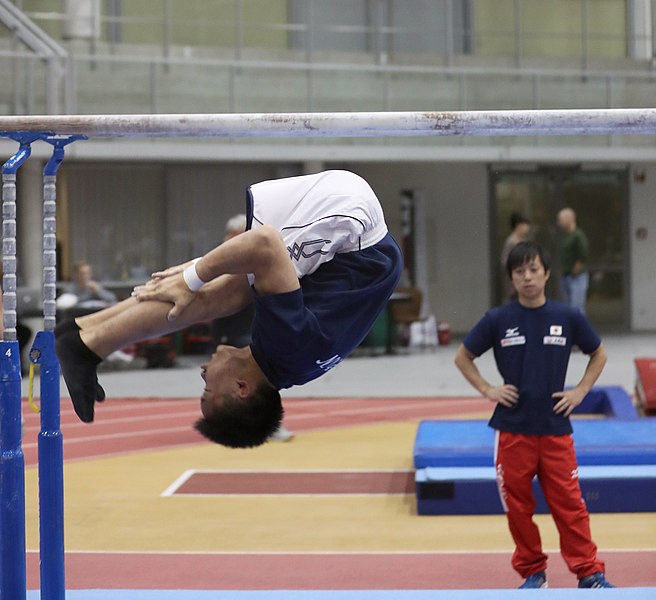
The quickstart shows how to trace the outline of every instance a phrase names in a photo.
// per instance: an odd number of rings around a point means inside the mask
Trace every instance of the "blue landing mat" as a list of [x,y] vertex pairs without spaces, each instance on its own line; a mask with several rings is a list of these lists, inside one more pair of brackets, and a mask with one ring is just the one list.
[[584,398],[581,404],[574,409],[574,414],[598,414],[613,418],[628,420],[634,420],[640,417],[631,397],[621,386],[594,386]]
[[[579,465],[623,465],[656,464],[656,418],[647,417],[635,420],[600,419],[573,419],[574,438]],[[423,421],[418,425],[413,454],[415,468],[462,466],[493,466],[494,431],[487,426],[486,420],[443,421]]]
[[[501,589],[459,590],[326,590],[280,591],[241,591],[153,590],[75,590],[66,592],[67,600],[244,600],[480,600],[504,600],[516,598],[526,600],[585,600],[591,598],[602,598],[629,600],[653,600],[656,596],[656,588],[646,588],[621,588],[598,590],[559,588],[532,590],[505,590]],[[28,591],[27,600],[39,600],[39,591]]]
[[[417,511],[419,515],[453,515],[502,514],[502,507],[498,492],[494,467],[430,467],[416,471]],[[634,465],[622,466],[579,466],[579,480],[583,497],[590,512],[656,512],[656,465]],[[549,510],[538,482],[534,480],[534,493],[536,501],[536,513],[547,514]]]

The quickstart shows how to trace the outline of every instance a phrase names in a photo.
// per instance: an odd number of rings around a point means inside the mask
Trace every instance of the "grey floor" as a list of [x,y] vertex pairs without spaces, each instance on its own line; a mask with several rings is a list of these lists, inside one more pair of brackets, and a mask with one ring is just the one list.
[[[395,355],[352,356],[322,377],[304,386],[285,390],[282,397],[391,397],[472,396],[477,394],[462,377],[453,364],[453,358],[460,340],[455,340],[451,344],[431,349],[413,351]],[[136,369],[116,366],[100,373],[100,380],[109,397],[139,397],[148,396],[171,397],[193,397],[199,395],[202,389],[199,367],[206,356],[181,356],[176,367],[169,369]],[[633,394],[636,375],[634,359],[639,357],[656,358],[656,333],[646,334],[603,336],[608,355],[608,362],[597,385],[620,385]],[[572,356],[567,379],[567,385],[574,385],[584,372],[587,356],[575,352]],[[491,382],[500,381],[494,365],[492,352],[488,352],[478,360],[479,368]],[[27,394],[28,379],[23,379],[23,395]],[[38,377],[34,385],[34,395],[39,396]],[[61,395],[66,397],[67,391],[62,381]]]

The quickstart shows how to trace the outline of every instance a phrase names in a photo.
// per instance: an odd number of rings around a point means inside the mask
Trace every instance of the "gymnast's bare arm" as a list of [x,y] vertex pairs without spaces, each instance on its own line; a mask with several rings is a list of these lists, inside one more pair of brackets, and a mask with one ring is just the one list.
[[[243,277],[251,272],[254,276],[254,286],[257,293],[264,295],[289,292],[298,289],[300,285],[285,245],[279,233],[273,227],[264,226],[237,236],[218,246],[200,259],[195,266],[197,275],[202,281],[211,282],[227,275],[239,275]],[[134,295],[138,301],[156,300],[173,304],[167,315],[170,321],[176,320],[194,300],[196,293],[189,289],[183,277],[181,265],[155,275],[146,285],[135,288]]]

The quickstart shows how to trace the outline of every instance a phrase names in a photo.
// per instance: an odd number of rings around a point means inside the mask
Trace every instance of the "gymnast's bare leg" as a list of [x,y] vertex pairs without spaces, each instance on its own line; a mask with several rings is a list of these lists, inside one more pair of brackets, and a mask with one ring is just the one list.
[[131,343],[166,334],[186,327],[194,323],[230,315],[247,305],[252,298],[246,275],[222,275],[203,286],[194,297],[193,301],[175,321],[169,321],[168,316],[172,306],[169,302],[153,301],[138,301],[133,297],[95,313],[77,318],[73,324],[56,330],[56,349],[62,372],[77,415],[84,422],[93,422],[95,402],[104,400],[104,392],[97,379],[97,365],[111,353]]

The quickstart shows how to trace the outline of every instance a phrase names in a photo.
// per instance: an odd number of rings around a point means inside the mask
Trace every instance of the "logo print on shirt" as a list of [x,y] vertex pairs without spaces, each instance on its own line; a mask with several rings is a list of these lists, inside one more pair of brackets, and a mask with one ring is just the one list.
[[334,356],[326,360],[315,360],[316,364],[325,372],[331,369],[341,362],[343,358],[338,355],[334,355]]
[[525,336],[519,334],[519,327],[514,327],[506,329],[504,338],[499,341],[502,347],[521,345],[523,345],[527,342]]
[[562,347],[566,346],[567,338],[562,335],[563,331],[561,325],[551,325],[549,331],[549,335],[543,337],[543,344],[546,345],[560,346]]
[[317,254],[327,254],[327,252],[323,250],[323,246],[331,243],[331,240],[321,239],[302,242],[300,245],[295,242],[293,246],[287,248],[291,259],[297,261],[303,258],[309,258]]

